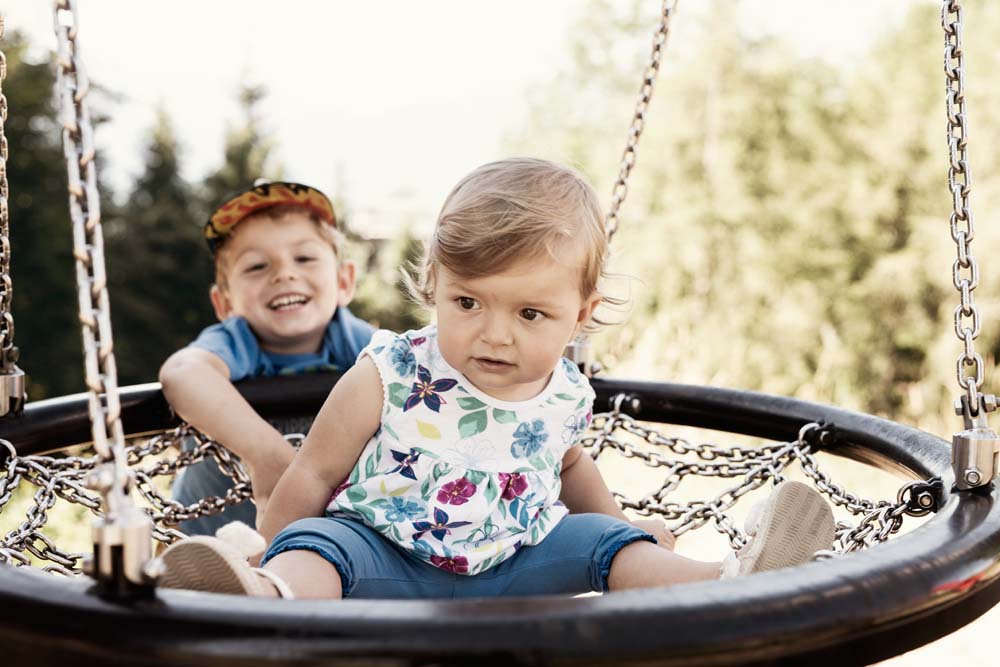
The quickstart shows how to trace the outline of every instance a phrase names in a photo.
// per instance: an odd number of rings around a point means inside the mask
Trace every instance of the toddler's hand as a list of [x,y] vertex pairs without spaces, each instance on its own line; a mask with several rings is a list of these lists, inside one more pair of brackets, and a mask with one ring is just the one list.
[[675,544],[676,538],[667,528],[665,523],[659,519],[639,519],[630,522],[636,527],[650,534],[657,539],[658,545],[667,550],[673,551]]

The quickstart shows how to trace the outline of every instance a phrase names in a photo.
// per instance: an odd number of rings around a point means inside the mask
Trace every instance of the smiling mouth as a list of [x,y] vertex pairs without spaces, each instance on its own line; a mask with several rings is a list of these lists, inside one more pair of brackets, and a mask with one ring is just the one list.
[[268,304],[269,309],[279,311],[294,308],[308,303],[309,298],[303,295],[289,295],[285,294],[274,298]]

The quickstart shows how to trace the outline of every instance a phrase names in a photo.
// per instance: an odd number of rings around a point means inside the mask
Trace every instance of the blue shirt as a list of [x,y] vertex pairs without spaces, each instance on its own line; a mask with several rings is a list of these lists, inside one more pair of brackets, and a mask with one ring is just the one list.
[[204,329],[189,346],[207,350],[220,357],[229,368],[231,381],[235,382],[250,377],[266,377],[318,371],[345,371],[354,364],[360,352],[368,344],[374,330],[372,326],[356,317],[346,307],[338,307],[325,332],[321,348],[318,352],[303,354],[278,354],[262,350],[256,336],[244,317],[232,317]]

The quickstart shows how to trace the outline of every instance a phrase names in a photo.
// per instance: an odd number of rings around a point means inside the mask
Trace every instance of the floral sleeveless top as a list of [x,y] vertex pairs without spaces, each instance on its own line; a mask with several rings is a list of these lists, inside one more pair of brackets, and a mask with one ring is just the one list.
[[438,348],[435,325],[400,335],[379,330],[361,354],[372,357],[383,382],[384,404],[380,428],[368,442],[349,478],[333,493],[326,513],[358,519],[422,560],[447,571],[470,575],[481,573],[507,559],[521,547],[539,543],[569,511],[560,501],[562,458],[591,420],[594,391],[572,362],[562,358],[545,389],[537,397],[521,402],[505,402],[483,393],[444,360]]

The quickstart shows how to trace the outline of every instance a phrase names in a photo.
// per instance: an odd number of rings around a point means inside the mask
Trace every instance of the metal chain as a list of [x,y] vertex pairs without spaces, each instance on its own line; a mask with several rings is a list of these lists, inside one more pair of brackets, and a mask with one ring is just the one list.
[[[14,321],[11,309],[13,290],[10,269],[11,248],[9,226],[9,192],[7,175],[8,151],[8,143],[5,132],[5,125],[8,113],[8,103],[2,89],[3,82],[6,77],[7,65],[5,54],[0,49],[0,417],[10,413],[18,414],[22,411],[25,398],[24,387],[24,374],[16,364],[19,354],[18,349],[14,345]],[[0,40],[4,38],[5,28],[4,17],[0,15]]]
[[[956,366],[958,384],[965,391],[973,417],[979,412],[979,389],[983,386],[985,363],[980,354],[975,351],[974,342],[981,332],[980,313],[974,302],[973,293],[979,282],[979,268],[970,248],[975,235],[974,219],[970,205],[970,195],[972,179],[967,155],[968,133],[964,71],[964,52],[962,42],[963,22],[961,0],[945,0],[942,6],[941,19],[944,35],[944,68],[946,79],[947,140],[949,148],[948,184],[952,194],[953,209],[950,218],[951,236],[957,247],[957,257],[953,265],[953,283],[960,295],[960,303],[954,313],[955,332],[964,347]],[[974,372],[966,374],[968,366]]]
[[[832,503],[859,517],[857,525],[839,522],[834,552],[847,553],[885,541],[898,531],[906,515],[924,515],[908,496],[913,484],[902,487],[895,502],[864,499],[845,490],[820,469],[812,448],[818,424],[805,427],[796,441],[756,446],[695,445],[684,439],[666,437],[619,411],[596,415],[581,442],[594,459],[611,449],[621,456],[664,470],[663,484],[655,491],[636,501],[615,493],[621,506],[642,516],[659,515],[667,521],[676,536],[711,523],[737,549],[748,540],[726,513],[743,497],[771,482],[783,482],[787,468],[798,460],[805,474]],[[192,426],[185,424],[126,448],[125,453],[136,479],[136,488],[148,505],[144,510],[154,522],[153,538],[167,545],[184,537],[174,526],[179,522],[213,514],[252,497],[249,476],[238,459]],[[86,507],[96,516],[102,516],[102,499],[85,488],[86,477],[103,462],[97,457],[18,456],[11,443],[0,440],[10,454],[5,469],[0,470],[0,513],[10,501],[15,490],[24,483],[37,489],[21,526],[0,539],[0,563],[31,565],[33,558],[49,562],[43,569],[57,574],[79,574],[85,554],[63,551],[41,532],[57,499]],[[156,485],[156,478],[174,476],[183,469],[211,457],[222,472],[234,482],[224,497],[207,497],[187,507],[171,499]],[[683,480],[690,476],[740,480],[709,499],[683,503],[669,500]],[[183,448],[183,442],[193,439],[194,447]],[[292,442],[301,437],[294,434],[286,436]]]
[[663,0],[661,8],[660,21],[654,33],[653,44],[649,60],[644,72],[635,111],[627,135],[626,147],[621,158],[618,177],[613,187],[611,205],[606,218],[606,234],[609,241],[614,237],[619,225],[619,211],[628,193],[628,180],[636,161],[636,152],[639,140],[645,127],[645,119],[661,64],[662,53],[667,41],[672,13],[676,10],[679,0]]
[[[837,534],[836,552],[854,551],[886,540],[901,527],[904,515],[920,516],[928,511],[914,505],[909,493],[911,485],[904,486],[894,502],[869,500],[848,492],[821,470],[812,449],[813,436],[824,434],[821,426],[813,424],[803,428],[795,442],[759,447],[724,447],[708,444],[693,445],[684,439],[665,437],[626,414],[614,411],[595,416],[590,430],[580,441],[595,460],[608,449],[625,458],[642,460],[647,466],[666,469],[660,489],[637,500],[615,493],[616,498],[621,506],[643,516],[658,515],[671,523],[670,529],[676,536],[710,523],[728,539],[733,548],[741,548],[747,539],[726,513],[740,498],[772,481],[777,483],[785,479],[785,470],[796,461],[818,489],[835,505],[843,507],[859,518],[857,526],[841,521]],[[679,503],[668,499],[689,474],[701,477],[740,478],[739,483],[723,490],[712,499]],[[664,454],[664,449],[678,456],[695,456],[698,460],[680,460]],[[657,450],[646,449],[646,445],[655,445]]]
[[64,150],[67,168],[70,214],[73,225],[74,253],[85,358],[85,380],[90,396],[90,411],[95,447],[104,462],[114,462],[112,488],[122,489],[127,477],[124,452],[124,434],[122,429],[103,249],[103,240],[92,125],[87,102],[89,80],[79,55],[75,0],[56,0],[55,28],[58,40],[57,83],[61,101]]
[[[13,348],[14,334],[14,322],[11,314],[12,286],[10,274],[9,207],[9,194],[6,168],[8,157],[8,144],[5,133],[8,108],[7,100],[2,90],[2,85],[5,78],[7,65],[5,54],[0,50],[0,354],[0,366],[6,371],[16,360],[10,360],[10,352]],[[4,38],[5,28],[4,17],[0,15],[0,39]]]

